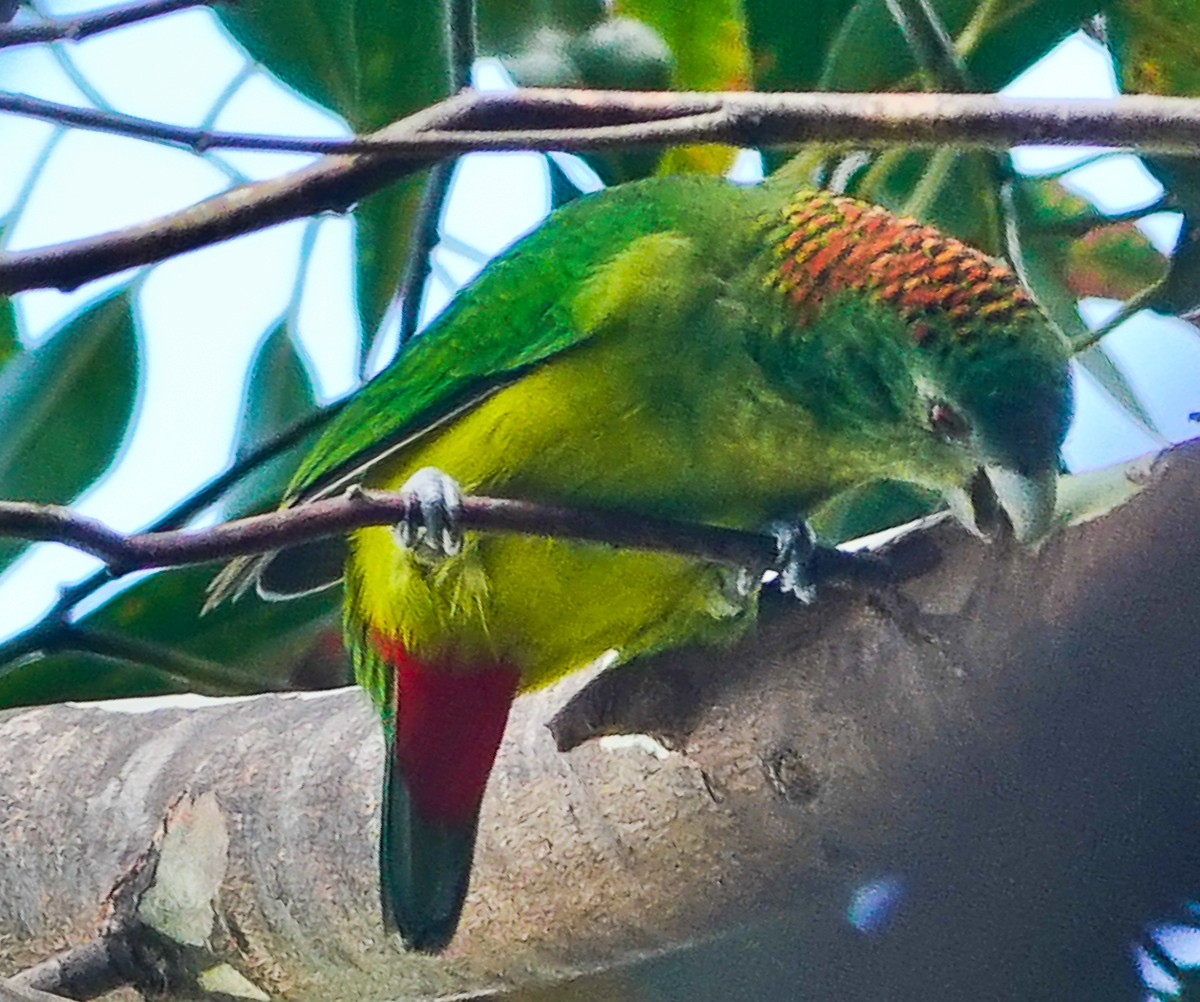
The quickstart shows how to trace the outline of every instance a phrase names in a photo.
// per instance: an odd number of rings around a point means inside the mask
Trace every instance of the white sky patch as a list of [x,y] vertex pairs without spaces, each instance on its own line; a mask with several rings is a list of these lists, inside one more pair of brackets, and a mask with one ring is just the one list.
[[[1000,93],[1013,98],[1105,98],[1117,95],[1117,86],[1111,60],[1103,47],[1081,31],[1068,36],[1044,57],[1009,83]],[[1038,173],[1060,169],[1103,151],[1102,147],[1023,146],[1014,148],[1013,157],[1016,168],[1024,173]]]

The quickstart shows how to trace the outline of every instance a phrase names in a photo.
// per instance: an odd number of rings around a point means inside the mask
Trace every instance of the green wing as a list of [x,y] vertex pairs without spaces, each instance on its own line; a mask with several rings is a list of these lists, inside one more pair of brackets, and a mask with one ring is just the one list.
[[[726,236],[740,223],[734,187],[718,178],[698,176],[653,179],[587,196],[553,214],[542,227],[489,264],[420,337],[414,339],[388,367],[350,399],[297,470],[283,504],[295,504],[338,493],[376,464],[556,355],[587,340],[595,330],[578,328],[574,320],[578,292],[610,261],[641,236],[672,231],[692,232],[712,243],[714,230]],[[236,598],[254,584],[265,598],[289,598],[338,583],[344,558],[343,539],[317,541],[277,553],[232,561],[213,581],[205,608]]]
[[705,218],[704,202],[728,198],[731,186],[717,178],[659,178],[587,196],[557,212],[538,230],[489,264],[422,335],[412,341],[392,364],[358,393],[333,423],[298,470],[288,490],[288,501],[305,500],[342,489],[375,462],[456,416],[496,390],[520,378],[527,370],[586,340],[594,332],[575,328],[572,308],[577,292],[606,262],[640,236],[682,227],[681,223]]

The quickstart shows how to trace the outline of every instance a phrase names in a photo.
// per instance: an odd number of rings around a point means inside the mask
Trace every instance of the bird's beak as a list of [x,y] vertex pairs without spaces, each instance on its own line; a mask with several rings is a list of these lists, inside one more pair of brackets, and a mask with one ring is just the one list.
[[990,465],[979,471],[967,487],[950,489],[944,494],[953,516],[975,535],[987,539],[998,537],[1005,530],[999,515],[1003,512],[1017,542],[1028,545],[1037,542],[1045,536],[1052,524],[1056,498],[1056,476],[1053,470],[1027,475],[1006,467]]
[[1055,512],[1057,475],[1053,468],[1034,474],[1022,474],[1008,467],[990,465],[985,467],[985,473],[997,500],[1011,523],[1015,539],[1020,543],[1028,545],[1041,540],[1050,530]]

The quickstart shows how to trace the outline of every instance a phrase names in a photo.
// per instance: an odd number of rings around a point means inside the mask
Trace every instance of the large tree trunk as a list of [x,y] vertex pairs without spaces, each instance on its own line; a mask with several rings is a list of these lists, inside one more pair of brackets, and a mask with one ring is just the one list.
[[[376,722],[358,691],[262,697],[129,714],[103,706],[55,706],[0,716],[0,969],[16,971],[92,934],[98,906],[129,862],[149,845],[169,804],[186,789],[207,806],[192,855],[216,871],[218,919],[208,943],[265,992],[290,998],[379,1000],[520,985],[519,998],[1134,999],[1138,988],[1130,945],[1200,885],[1200,666],[1196,624],[1200,609],[1200,448],[1192,443],[1159,462],[1140,496],[1107,516],[1058,534],[1036,555],[982,544],[946,523],[926,533],[943,560],[892,597],[828,593],[811,609],[769,599],[756,632],[731,649],[677,652],[654,667],[614,672],[591,685],[558,723],[562,741],[589,730],[636,729],[663,742],[592,741],[560,754],[546,724],[569,695],[563,686],[518,701],[485,804],[475,876],[461,931],[444,957],[407,956],[383,935],[378,915],[374,842],[382,745]],[[574,989],[530,989],[591,971]]]

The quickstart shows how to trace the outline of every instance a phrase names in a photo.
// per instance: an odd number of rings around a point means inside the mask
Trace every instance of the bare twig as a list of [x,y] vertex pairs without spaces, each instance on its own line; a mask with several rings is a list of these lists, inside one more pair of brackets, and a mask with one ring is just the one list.
[[[413,161],[389,161],[379,157],[332,157],[283,177],[242,186],[215,195],[181,211],[95,237],[27,251],[0,253],[0,295],[37,287],[73,288],[93,279],[162,259],[288,220],[328,210],[344,211],[350,204],[421,166]],[[383,135],[407,135],[426,125],[441,124],[471,104],[469,99],[452,99],[382,130]]]
[[[202,529],[170,530],[124,535],[99,522],[58,506],[0,501],[0,535],[59,542],[99,557],[118,575],[144,569],[181,566],[265,552],[370,526],[394,524],[411,513],[412,497],[402,492],[351,490],[344,495]],[[464,500],[462,524],[467,529],[573,538],[627,547],[668,551],[763,572],[776,562],[777,544],[774,537],[755,532],[655,518],[619,511],[559,507],[509,499],[471,497]],[[859,555],[848,556],[845,566],[827,557],[822,577],[857,576],[848,568],[861,562]],[[881,565],[866,576],[886,573]]]
[[241,148],[373,152],[373,156],[329,158],[282,178],[239,187],[176,213],[110,233],[44,248],[0,254],[0,295],[38,287],[74,288],[86,281],[315,212],[342,209],[375,190],[442,157],[472,150],[575,150],[699,140],[754,146],[821,140],[873,146],[888,145],[1000,148],[1020,143],[1131,145],[1161,151],[1200,151],[1200,100],[1138,96],[1099,101],[1014,100],[974,94],[807,94],[683,93],[528,90],[501,93],[461,94],[363,138],[348,140],[253,137],[175,129],[173,140],[193,148],[209,148],[227,139]]
[[1139,95],[1083,100],[1016,99],[987,94],[911,93],[806,93],[601,91],[532,89],[459,95],[374,133],[348,139],[233,133],[177,126],[132,116],[104,113],[0,91],[0,111],[202,150],[221,148],[255,151],[330,154],[378,153],[426,164],[441,157],[475,151],[529,150],[538,151],[585,150],[694,141],[776,146],[812,140],[873,146],[903,145],[995,149],[1026,143],[1131,146],[1154,152],[1195,153],[1200,149],[1200,99]]
[[73,17],[55,19],[27,25],[6,25],[0,28],[0,49],[21,45],[58,40],[77,41],[93,35],[188,8],[211,4],[217,0],[144,0],[106,10]]

